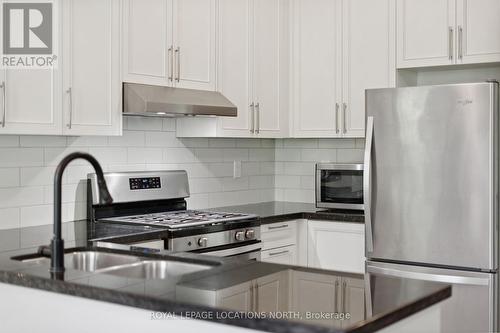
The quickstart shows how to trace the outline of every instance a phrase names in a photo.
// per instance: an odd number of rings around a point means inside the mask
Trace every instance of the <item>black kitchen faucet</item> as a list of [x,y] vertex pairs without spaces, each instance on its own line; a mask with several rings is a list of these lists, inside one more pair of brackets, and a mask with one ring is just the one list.
[[99,192],[99,203],[102,205],[112,204],[113,200],[109,192],[106,184],[101,166],[95,158],[89,154],[80,152],[75,152],[62,159],[55,172],[54,183],[54,232],[50,247],[51,251],[51,263],[50,272],[57,278],[64,274],[64,242],[61,236],[62,223],[61,218],[61,207],[62,177],[64,171],[70,162],[76,159],[85,159],[92,165],[96,173]]

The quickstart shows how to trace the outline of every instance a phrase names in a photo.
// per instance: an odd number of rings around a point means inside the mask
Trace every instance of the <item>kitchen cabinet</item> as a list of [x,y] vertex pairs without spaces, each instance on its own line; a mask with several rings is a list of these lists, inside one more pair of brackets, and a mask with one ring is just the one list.
[[217,0],[125,0],[123,11],[123,73],[124,81],[128,82],[205,90],[216,90],[216,28]]
[[63,12],[63,21],[62,25],[63,35],[63,111],[63,134],[70,135],[121,135],[122,123],[120,71],[119,62],[120,54],[119,50],[120,32],[120,0],[70,0],[62,2]]
[[393,37],[395,26],[395,0],[379,0],[375,1],[365,0],[293,0],[291,15],[292,36],[291,59],[291,89],[292,135],[296,137],[364,137],[365,106],[364,99],[364,89],[390,87],[395,86],[395,42]]
[[[61,91],[61,86],[62,80],[60,68],[48,69],[6,69],[0,70],[0,134],[60,134],[62,130]],[[60,40],[56,37],[52,44],[56,51],[60,46]],[[3,4],[8,1],[0,1],[0,17],[3,17]],[[0,26],[0,33],[3,34],[3,26]],[[54,12],[57,17],[61,12]]]
[[282,247],[280,248],[276,248],[268,250],[263,250],[261,254],[261,262],[265,262],[288,265],[297,265],[297,248],[294,244],[289,246]]
[[288,0],[219,0],[218,13],[218,59],[217,90],[235,104],[238,110],[238,117],[197,117],[193,119],[181,118],[177,119],[177,137],[252,137],[273,138],[287,136],[288,120],[286,104],[287,81],[282,79],[287,69],[287,20]]
[[365,253],[364,247],[365,243],[364,238],[364,225],[357,223],[334,222],[330,221],[308,220],[308,242],[307,247],[308,267],[327,269],[356,273],[364,273]]
[[290,280],[289,271],[285,270],[264,276],[229,287],[217,290],[202,290],[191,287],[184,286],[181,284],[176,287],[176,296],[177,300],[226,309],[236,311],[253,312],[266,312],[271,311],[275,312],[288,311],[289,303],[289,294]]
[[343,277],[316,273],[297,271],[292,271],[292,291],[291,311],[304,313],[308,312],[315,313],[336,313],[344,316],[344,319],[334,318],[325,318],[311,319],[311,323],[315,323],[324,326],[335,328],[344,328],[349,327],[349,325],[365,318],[364,293],[364,279],[361,277]]
[[398,0],[397,5],[397,68],[403,68],[437,66],[459,64],[466,64],[492,62],[500,62],[500,24],[497,18],[500,11],[500,3],[496,0]]
[[470,64],[477,63],[500,62],[500,20],[497,18],[500,13],[500,1],[496,0],[457,0],[457,7],[458,57],[457,63]]

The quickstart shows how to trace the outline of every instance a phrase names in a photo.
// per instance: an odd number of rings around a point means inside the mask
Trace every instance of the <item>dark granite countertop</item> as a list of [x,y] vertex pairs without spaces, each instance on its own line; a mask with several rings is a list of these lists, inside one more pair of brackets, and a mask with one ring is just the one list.
[[[195,310],[207,313],[221,323],[270,332],[295,332],[310,333],[333,332],[371,332],[396,322],[443,300],[451,296],[451,287],[445,284],[387,277],[374,274],[361,275],[258,262],[239,261],[234,259],[210,257],[191,253],[170,253],[166,251],[159,253],[133,252],[137,255],[157,259],[163,259],[207,265],[208,269],[194,273],[172,276],[165,280],[134,278],[105,273],[86,272],[72,268],[70,258],[66,259],[67,267],[63,280],[52,279],[48,271],[49,258],[33,259],[26,262],[10,259],[14,255],[33,253],[35,247],[20,248],[25,241],[20,240],[16,249],[0,253],[0,282],[88,298],[186,317]],[[235,317],[227,316],[227,311],[236,311],[241,309],[218,305],[200,301],[200,294],[223,292],[228,289],[276,277],[281,280],[283,298],[292,300],[281,305],[280,311],[296,313],[296,317],[287,320],[269,319],[269,315],[257,319],[245,311]],[[351,321],[343,323],[340,318],[314,321],[304,315],[304,311],[311,311],[303,298],[294,303],[292,296],[302,290],[310,293],[300,281],[317,281],[322,286],[327,282],[325,292],[313,295],[311,309],[315,313],[334,314],[334,309],[330,307],[332,284],[335,279],[352,282],[362,296],[346,313],[353,314]],[[49,243],[51,226],[7,230],[0,230],[0,240],[14,234],[31,236],[30,245]],[[75,250],[94,250],[85,246],[86,240],[80,237],[86,227],[86,221],[65,224],[64,234],[67,238],[67,247],[84,246]],[[121,236],[126,237],[136,231],[120,228]],[[131,252],[117,250],[99,249],[99,251],[126,254]],[[112,229],[100,230],[108,236]],[[41,235],[36,241],[34,234]]]
[[364,223],[364,217],[363,212],[340,210],[328,210],[316,208],[315,204],[309,203],[301,203],[289,202],[273,201],[271,202],[267,202],[245,205],[220,207],[209,209],[214,211],[231,212],[254,214],[258,215],[261,219],[261,224],[266,224],[288,220],[299,219],[316,219],[336,221],[341,222]]

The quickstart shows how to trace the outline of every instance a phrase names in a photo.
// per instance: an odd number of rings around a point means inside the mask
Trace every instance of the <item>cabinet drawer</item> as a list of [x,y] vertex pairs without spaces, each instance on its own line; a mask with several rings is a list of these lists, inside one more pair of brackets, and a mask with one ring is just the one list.
[[286,222],[275,223],[261,226],[261,236],[263,243],[263,250],[271,249],[284,246],[295,245],[297,241],[297,226],[296,221],[284,221]]
[[297,265],[296,249],[296,245],[289,246],[278,248],[267,250],[261,252],[261,261],[264,262],[289,265]]

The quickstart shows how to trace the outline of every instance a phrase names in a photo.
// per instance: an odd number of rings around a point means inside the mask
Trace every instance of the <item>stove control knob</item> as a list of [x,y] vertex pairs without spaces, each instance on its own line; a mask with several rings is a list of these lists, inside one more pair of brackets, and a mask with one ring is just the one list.
[[205,237],[201,237],[203,238],[199,238],[198,241],[198,245],[201,247],[207,247],[208,241],[209,240]]
[[245,240],[245,232],[243,231],[239,231],[235,233],[235,238],[237,241],[241,241]]
[[250,230],[246,230],[245,235],[246,238],[249,239],[253,239],[255,236],[255,231],[252,229],[248,229]]

